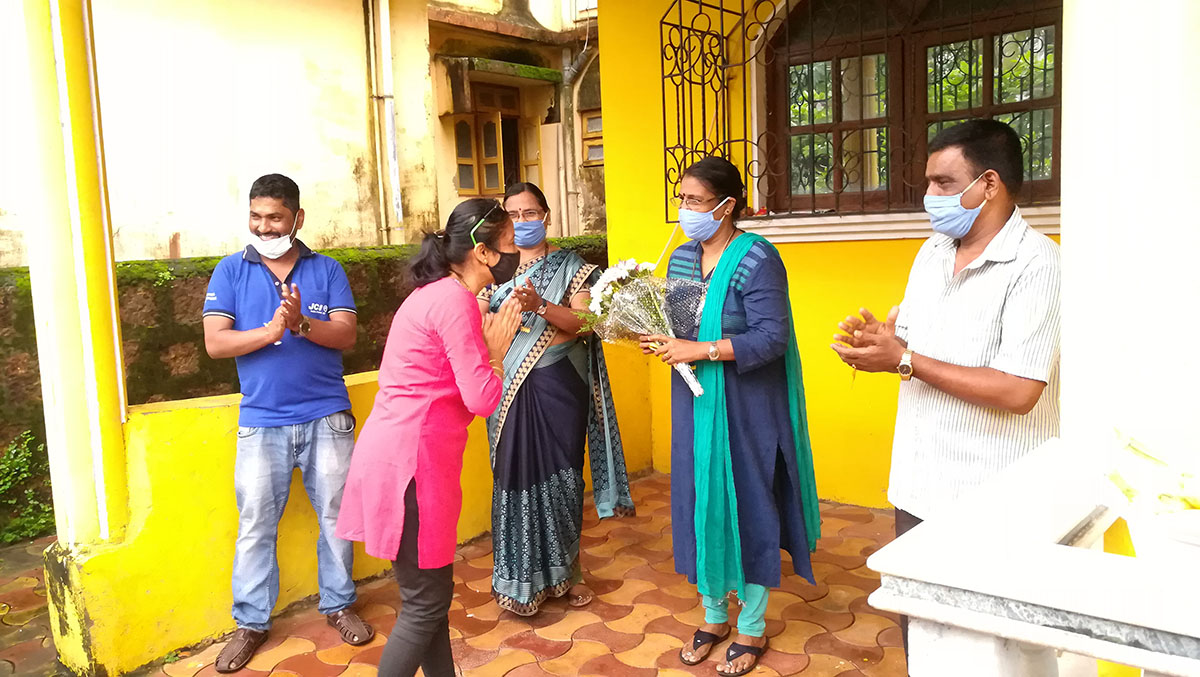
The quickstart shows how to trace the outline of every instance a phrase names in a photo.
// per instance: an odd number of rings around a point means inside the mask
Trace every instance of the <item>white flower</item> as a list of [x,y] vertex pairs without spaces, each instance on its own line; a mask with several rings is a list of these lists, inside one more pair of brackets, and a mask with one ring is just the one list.
[[637,265],[636,270],[640,272],[653,272],[656,266],[653,263],[645,262]]

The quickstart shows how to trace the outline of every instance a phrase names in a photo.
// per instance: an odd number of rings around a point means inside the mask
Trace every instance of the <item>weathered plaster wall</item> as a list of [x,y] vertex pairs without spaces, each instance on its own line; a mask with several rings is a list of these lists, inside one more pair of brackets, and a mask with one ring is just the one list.
[[[238,247],[244,240],[247,189],[255,178],[269,172],[286,173],[298,182],[307,214],[306,235],[313,247],[365,245],[377,243],[378,209],[376,170],[369,110],[366,37],[362,2],[358,0],[313,0],[300,12],[288,1],[165,3],[153,0],[93,0],[96,53],[115,252],[119,260],[167,257],[171,235],[178,232],[181,256],[216,255]],[[0,250],[0,265],[22,265],[20,252]],[[9,224],[5,218],[0,229],[35,228],[35,224]]]

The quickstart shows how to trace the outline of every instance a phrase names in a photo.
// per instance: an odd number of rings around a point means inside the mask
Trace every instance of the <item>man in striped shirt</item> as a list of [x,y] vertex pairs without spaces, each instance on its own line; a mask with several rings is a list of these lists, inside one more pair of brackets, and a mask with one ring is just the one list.
[[1027,225],[1014,201],[1024,180],[1020,137],[1008,126],[995,120],[976,119],[943,130],[929,143],[925,205],[935,232],[915,257],[902,303],[881,323],[866,309],[840,323],[833,348],[846,363],[859,371],[899,373],[901,380],[888,495],[896,510],[897,537],[923,520],[947,510],[962,493],[978,485],[1059,432],[1058,384],[1060,263],[1058,245]]

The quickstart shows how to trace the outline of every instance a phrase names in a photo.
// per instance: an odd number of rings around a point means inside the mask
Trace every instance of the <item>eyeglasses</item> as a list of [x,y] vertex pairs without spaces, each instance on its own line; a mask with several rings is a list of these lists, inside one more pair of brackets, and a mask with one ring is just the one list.
[[473,246],[478,246],[478,242],[475,237],[475,233],[484,223],[493,212],[498,208],[500,208],[500,204],[496,201],[493,205],[475,225],[470,232],[470,236]]
[[507,214],[513,221],[533,221],[542,218],[545,212],[539,209],[529,209],[522,211],[508,211]]
[[683,207],[690,210],[694,210],[695,208],[718,199],[717,197],[702,199],[691,196],[684,196],[676,195],[670,199],[672,205],[677,208]]

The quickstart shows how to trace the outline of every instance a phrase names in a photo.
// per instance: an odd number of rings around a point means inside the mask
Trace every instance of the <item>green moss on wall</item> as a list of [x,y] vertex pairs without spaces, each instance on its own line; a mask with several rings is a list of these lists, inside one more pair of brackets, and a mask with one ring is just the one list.
[[[201,311],[209,277],[221,257],[203,257],[179,260],[122,262],[116,266],[128,400],[133,404],[233,393],[239,390],[234,359],[212,360],[204,350]],[[0,412],[0,449],[38,450],[45,437],[30,279],[27,268],[0,269]],[[334,249],[321,252],[341,262],[348,275],[358,310],[358,338],[354,349],[343,354],[346,374],[377,369],[393,314],[411,290],[405,282],[408,258],[417,253],[414,245]],[[52,520],[41,514],[30,516],[28,507],[18,511],[17,502],[5,501],[4,496],[48,496],[49,478],[45,463],[35,464],[14,456],[9,464],[22,467],[6,469],[0,456],[0,502],[0,541],[9,533],[25,537],[41,535],[32,531],[52,529]],[[603,266],[607,264],[607,243],[603,235],[556,239],[556,245],[575,251],[588,261]]]
[[[201,257],[180,260],[123,262],[117,265],[117,283],[121,313],[122,339],[129,403],[134,404],[238,392],[235,361],[209,359],[203,345],[201,310],[209,276],[221,257]],[[38,441],[45,439],[30,282],[27,268],[0,269],[0,411],[6,412],[0,423],[0,446],[29,429]],[[321,252],[344,264],[358,307],[358,339],[354,349],[344,354],[345,371],[351,373],[377,369],[393,314],[411,290],[405,283],[407,260],[417,251],[415,245],[333,249]],[[557,245],[577,252],[590,262],[606,266],[607,244],[603,235],[556,239]]]

